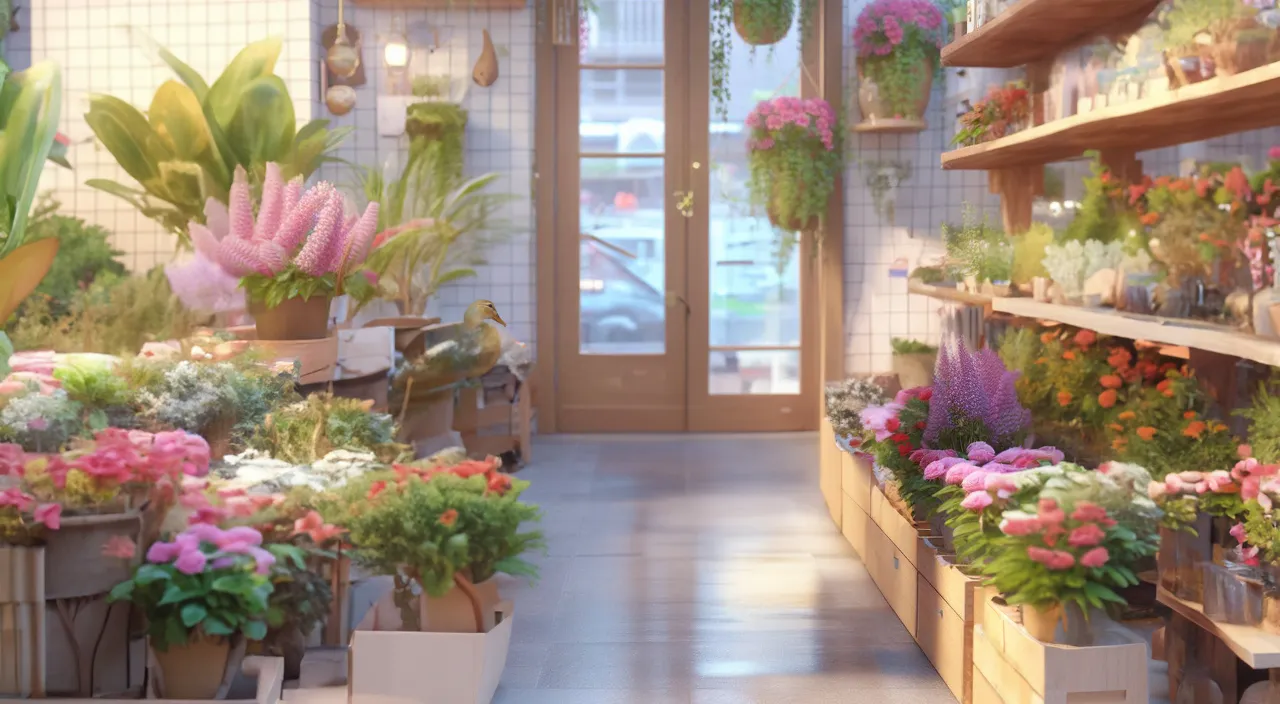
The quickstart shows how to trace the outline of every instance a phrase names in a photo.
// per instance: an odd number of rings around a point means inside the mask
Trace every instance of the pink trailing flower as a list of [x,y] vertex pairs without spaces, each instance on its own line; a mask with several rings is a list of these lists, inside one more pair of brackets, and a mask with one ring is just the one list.
[[1237,523],[1230,529],[1229,534],[1236,539],[1238,543],[1243,544],[1247,543],[1247,534],[1243,523]]
[[967,496],[961,503],[962,508],[974,511],[980,511],[991,505],[994,501],[992,497],[985,491],[975,491]]
[[969,460],[983,463],[990,462],[995,459],[996,455],[995,450],[988,443],[979,441],[969,445],[966,450],[966,454]]
[[925,467],[924,474],[925,479],[932,481],[944,478],[947,474],[950,468],[955,465],[966,463],[965,458],[953,457],[944,457],[931,463]]
[[59,530],[61,526],[61,520],[62,506],[58,504],[43,504],[36,507],[33,516],[35,521],[42,524],[47,528],[51,530]]
[[920,42],[935,51],[943,45],[945,24],[943,14],[933,3],[926,0],[874,0],[863,8],[854,26],[853,37],[860,57],[886,56],[905,42]]

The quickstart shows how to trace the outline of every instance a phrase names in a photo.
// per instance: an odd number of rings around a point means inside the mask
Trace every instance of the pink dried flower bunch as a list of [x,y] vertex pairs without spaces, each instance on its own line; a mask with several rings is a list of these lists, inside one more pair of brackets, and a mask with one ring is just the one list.
[[205,204],[206,225],[190,222],[190,234],[198,253],[219,264],[231,275],[241,277],[256,274],[270,277],[283,273],[292,264],[305,274],[316,277],[352,270],[364,262],[377,228],[378,203],[370,203],[361,216],[347,215],[345,197],[329,183],[323,182],[304,192],[301,177],[284,183],[279,165],[270,162],[266,167],[261,205],[255,217],[246,171],[237,166],[227,207],[211,197]]
[[157,542],[151,545],[146,554],[146,561],[152,564],[172,564],[178,571],[188,575],[200,574],[208,570],[220,570],[247,566],[251,563],[255,572],[261,575],[267,575],[277,560],[270,552],[262,548],[262,535],[255,529],[244,526],[223,530],[209,524],[196,524],[179,534],[172,542]]
[[785,148],[820,142],[826,151],[833,151],[836,146],[834,131],[837,123],[837,117],[834,110],[828,102],[819,98],[806,99],[786,96],[759,102],[746,119],[746,124],[751,130],[750,151],[766,151],[780,145]]
[[1109,551],[1101,545],[1107,535],[1107,530],[1116,526],[1116,521],[1109,516],[1103,507],[1087,501],[1077,502],[1069,514],[1054,499],[1042,498],[1037,505],[1037,513],[1033,515],[1022,512],[1006,512],[1000,524],[1000,531],[1007,536],[1027,539],[1041,544],[1029,544],[1026,548],[1028,558],[1054,571],[1068,570],[1078,565],[1087,568],[1100,568],[1110,560]]
[[929,0],[874,0],[862,10],[854,27],[853,36],[859,57],[887,56],[905,42],[917,42],[930,45],[935,49],[940,49],[944,42],[944,18],[941,11]]

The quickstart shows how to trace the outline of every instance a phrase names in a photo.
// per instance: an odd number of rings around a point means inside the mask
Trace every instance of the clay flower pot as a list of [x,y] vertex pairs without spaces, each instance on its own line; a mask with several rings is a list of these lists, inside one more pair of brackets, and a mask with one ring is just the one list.
[[923,118],[929,105],[935,68],[931,62],[921,68],[925,73],[916,86],[914,99],[905,110],[899,112],[890,107],[884,88],[876,83],[868,68],[867,59],[859,59],[858,64],[858,101],[862,119],[861,128],[892,127],[901,131],[922,131],[927,127]]
[[214,638],[193,632],[190,640],[184,645],[173,645],[166,651],[152,650],[152,656],[158,676],[158,694],[164,699],[193,700],[205,700],[224,699],[244,657],[245,645],[243,639]]
[[1044,643],[1054,643],[1058,624],[1063,621],[1065,616],[1063,607],[1060,603],[1044,607],[1033,607],[1025,604],[1022,608],[1022,619],[1024,627],[1032,637]]
[[287,299],[271,309],[259,301],[250,302],[249,310],[255,321],[258,340],[278,341],[325,339],[328,335],[331,297],[317,295],[308,299],[294,298]]

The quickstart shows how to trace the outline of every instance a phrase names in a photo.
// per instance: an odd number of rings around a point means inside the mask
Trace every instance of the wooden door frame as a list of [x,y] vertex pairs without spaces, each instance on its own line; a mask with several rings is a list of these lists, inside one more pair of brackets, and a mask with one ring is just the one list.
[[[576,47],[554,46],[551,21],[542,21],[537,28],[535,59],[535,140],[534,167],[536,283],[536,363],[532,383],[539,433],[558,433],[556,382],[560,372],[558,355],[557,282],[567,274],[574,291],[578,289],[576,272],[570,276],[557,248],[557,191],[569,150],[557,137],[561,107],[556,100],[564,69],[560,63],[577,57]],[[801,397],[814,399],[810,428],[817,429],[822,399],[821,389],[804,386],[844,378],[843,281],[843,174],[839,174],[830,200],[822,245],[816,258],[809,258],[813,294],[804,300],[817,302],[815,313],[802,317],[817,328],[808,352],[813,362],[803,365],[817,372],[802,375]],[[840,111],[844,103],[842,75],[843,53],[843,9],[841,0],[813,0],[819,3],[811,36],[802,43],[803,71],[802,96],[823,97]],[[564,207],[579,207],[576,195]],[[573,157],[576,161],[577,140],[572,141]],[[535,0],[535,4],[548,4],[555,0]]]

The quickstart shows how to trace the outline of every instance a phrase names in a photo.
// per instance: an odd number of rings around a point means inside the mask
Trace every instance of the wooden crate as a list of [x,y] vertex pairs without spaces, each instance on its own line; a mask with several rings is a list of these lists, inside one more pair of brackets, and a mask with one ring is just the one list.
[[893,500],[886,496],[878,486],[872,486],[871,491],[871,515],[873,520],[889,538],[899,552],[916,568],[922,560],[920,549],[923,527],[918,526],[904,514],[905,508],[900,506]]
[[1042,643],[1031,636],[1016,619],[1016,611],[987,599],[983,603],[983,624],[974,626],[973,649],[973,665],[1003,702],[1010,704],[1063,704],[1086,701],[1092,704],[1140,704],[1148,701],[1148,653],[1145,642],[1110,646],[1076,647]]
[[821,492],[830,514],[837,525],[841,525],[842,520],[844,497],[842,485],[841,455],[847,454],[837,446],[833,429],[824,414],[819,435],[819,483]]
[[976,600],[981,592],[979,579],[966,575],[956,565],[950,556],[940,555],[929,540],[923,537],[919,541],[919,574],[916,640],[958,700],[966,704],[974,701],[973,639],[975,622],[981,611]]
[[874,516],[867,532],[867,554],[863,557],[869,573],[884,597],[909,633],[914,637],[916,630],[917,588],[918,574],[913,565],[874,521]]
[[871,493],[876,484],[871,462],[864,457],[846,452],[840,452],[841,474],[842,491],[851,497],[864,513],[871,514]]
[[842,498],[843,504],[841,526],[842,533],[859,557],[866,563],[867,553],[867,541],[869,529],[872,524],[869,517],[853,500],[849,495],[843,494]]
[[453,429],[461,434],[463,443],[469,454],[498,456],[514,450],[522,464],[528,462],[531,455],[531,431],[533,416],[530,384],[518,382],[514,374],[510,375],[501,389],[467,387],[460,390],[453,420]]

